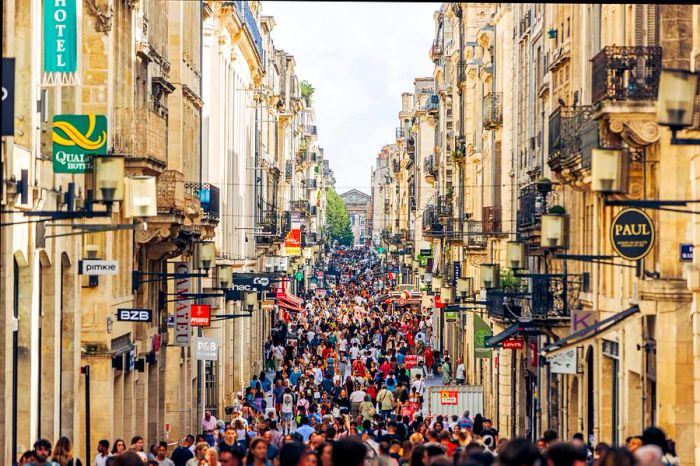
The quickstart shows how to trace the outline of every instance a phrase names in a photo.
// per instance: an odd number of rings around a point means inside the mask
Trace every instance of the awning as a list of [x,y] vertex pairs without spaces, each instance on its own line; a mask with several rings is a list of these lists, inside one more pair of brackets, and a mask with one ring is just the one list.
[[505,340],[517,334],[519,325],[520,324],[516,323],[508,327],[503,331],[498,334],[493,336],[489,338],[485,341],[485,346],[490,347],[496,346],[501,344]]
[[600,336],[619,327],[624,320],[640,311],[637,304],[612,316],[595,323],[542,348],[542,354],[546,355],[563,350],[573,346],[578,345],[586,341]]
[[290,293],[285,293],[277,295],[277,302],[279,306],[291,311],[300,312],[304,310],[301,307],[302,299]]
[[500,333],[491,337],[485,341],[485,346],[492,347],[500,345],[503,341],[516,335],[531,336],[542,334],[546,334],[551,336],[555,336],[545,323],[537,321],[521,321],[513,324]]

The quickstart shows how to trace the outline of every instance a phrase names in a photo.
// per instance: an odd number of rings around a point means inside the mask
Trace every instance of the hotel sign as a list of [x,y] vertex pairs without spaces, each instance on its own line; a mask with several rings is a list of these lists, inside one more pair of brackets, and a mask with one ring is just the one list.
[[44,40],[44,71],[49,72],[71,73],[77,71],[77,27],[76,0],[44,0],[43,4],[44,10],[43,20]]
[[612,222],[610,234],[613,248],[622,258],[629,260],[636,260],[641,259],[650,253],[654,245],[655,237],[655,233],[653,224],[650,218],[644,211],[634,208],[630,208],[619,212]]
[[93,155],[105,155],[107,151],[107,117],[103,115],[87,114],[89,115],[54,115],[52,132],[53,150],[53,168],[55,173],[70,173],[77,174],[86,173],[93,168],[92,159]]

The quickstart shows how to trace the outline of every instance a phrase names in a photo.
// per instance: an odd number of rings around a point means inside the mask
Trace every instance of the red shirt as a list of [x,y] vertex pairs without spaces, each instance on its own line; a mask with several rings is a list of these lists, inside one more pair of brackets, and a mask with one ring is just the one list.
[[384,378],[387,378],[389,373],[391,370],[391,365],[387,362],[389,361],[386,361],[378,368],[382,371]]

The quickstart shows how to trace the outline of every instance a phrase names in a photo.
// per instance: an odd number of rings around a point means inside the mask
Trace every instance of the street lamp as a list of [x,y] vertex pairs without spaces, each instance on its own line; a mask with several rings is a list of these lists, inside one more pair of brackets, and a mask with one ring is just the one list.
[[442,281],[441,277],[431,277],[431,288],[434,292],[438,292],[439,290],[442,286]]
[[625,159],[624,154],[621,150],[603,149],[593,149],[591,156],[591,170],[592,180],[591,185],[592,191],[606,194],[613,193],[620,193],[626,190],[622,179],[624,171],[623,163]]
[[466,298],[469,291],[469,280],[466,278],[458,278],[457,283],[457,291],[460,295],[461,298]]
[[551,249],[561,248],[566,249],[566,219],[567,219],[564,208],[560,206],[553,206],[549,213],[541,216],[541,247]]
[[122,201],[124,198],[124,158],[117,156],[98,156],[93,158],[95,183],[95,201],[101,201],[106,203],[110,203],[116,201]]
[[500,288],[500,268],[499,264],[481,264],[480,267],[481,287],[486,289],[493,288]]
[[135,176],[126,179],[127,202],[126,217],[152,217],[157,216],[157,199],[156,178],[152,176]]
[[511,269],[519,269],[524,267],[525,258],[526,254],[526,247],[524,243],[519,241],[508,241],[507,245],[506,254],[507,259],[506,260]]
[[195,265],[197,269],[204,270],[208,270],[214,262],[216,253],[215,248],[215,242],[200,242],[196,244],[196,254]]
[[698,75],[688,70],[676,69],[664,69],[661,73],[659,83],[657,118],[657,123],[671,128],[672,133],[671,144],[694,145],[700,144],[700,139],[690,138],[676,138],[676,132],[692,125],[693,121],[694,105],[697,91]]
[[220,289],[227,289],[231,288],[232,280],[232,267],[229,265],[217,265],[217,278]]

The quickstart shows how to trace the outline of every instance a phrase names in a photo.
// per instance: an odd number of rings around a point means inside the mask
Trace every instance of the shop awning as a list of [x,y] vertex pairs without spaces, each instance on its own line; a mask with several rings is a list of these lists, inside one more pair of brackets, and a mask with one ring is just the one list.
[[555,352],[569,348],[600,336],[615,329],[621,325],[625,319],[641,311],[637,304],[612,316],[584,328],[555,342],[544,347],[542,350],[542,355],[550,355]]
[[492,347],[500,345],[505,340],[517,336],[531,336],[545,334],[556,338],[556,335],[548,328],[547,324],[540,321],[521,321],[513,324],[500,333],[491,337],[485,341],[485,346]]
[[496,346],[501,344],[505,340],[517,334],[519,325],[520,324],[516,323],[508,327],[503,331],[489,338],[485,342],[485,346],[490,347]]
[[290,293],[286,293],[277,295],[277,303],[279,306],[291,311],[298,312],[304,311],[301,306],[302,302],[302,299]]

